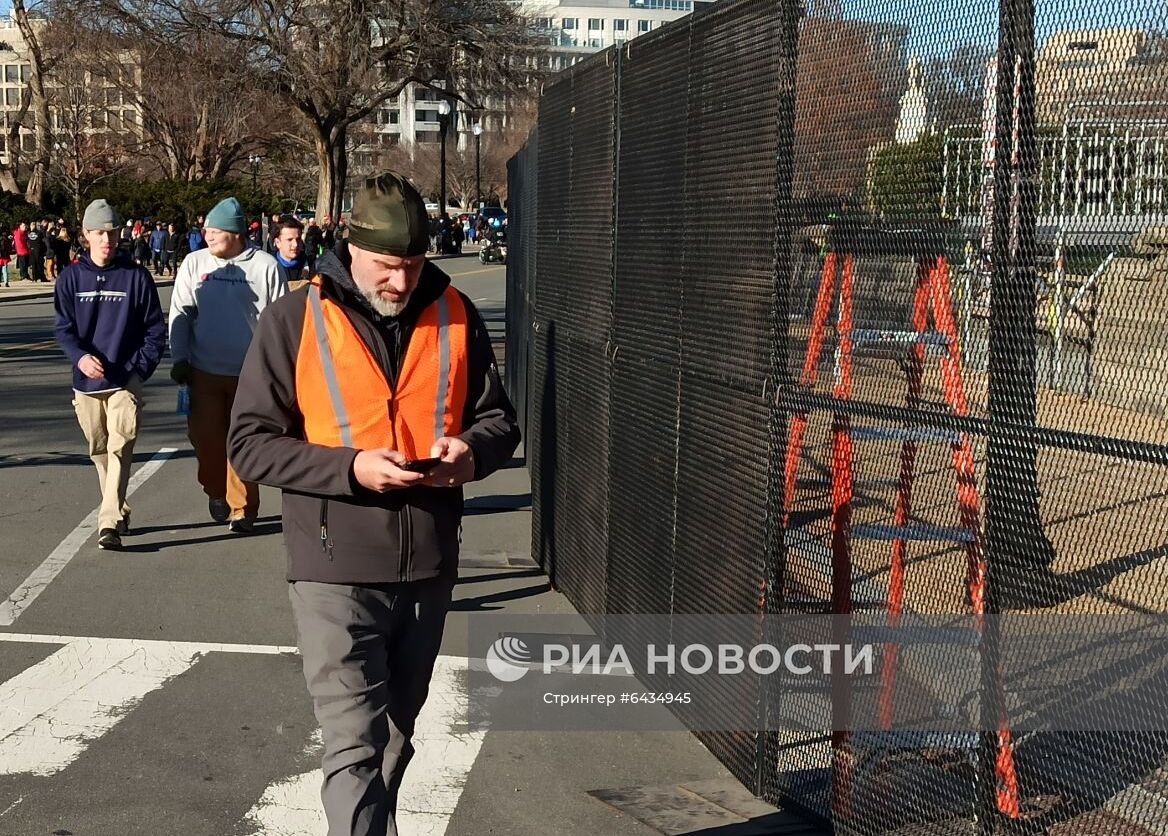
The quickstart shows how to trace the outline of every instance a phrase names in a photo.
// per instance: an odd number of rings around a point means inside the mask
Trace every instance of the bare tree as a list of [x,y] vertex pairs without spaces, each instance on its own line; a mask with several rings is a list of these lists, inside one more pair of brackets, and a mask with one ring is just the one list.
[[509,102],[506,125],[500,129],[485,131],[480,138],[480,148],[476,158],[474,136],[466,135],[464,148],[455,152],[448,167],[448,178],[451,192],[458,198],[462,207],[474,206],[477,191],[481,188],[481,196],[485,199],[506,199],[507,162],[519,151],[538,119],[538,101],[533,95]]
[[127,120],[120,88],[111,77],[107,65],[93,60],[93,55],[80,48],[61,53],[48,77],[45,89],[54,119],[53,145],[47,175],[63,186],[71,198],[73,214],[78,214],[92,187],[102,180],[128,169],[140,148],[140,134],[136,122]]
[[899,49],[891,46],[903,41],[908,29],[889,24],[817,16],[803,19],[799,25],[796,91],[795,179],[793,188],[797,197],[852,196],[862,193],[867,173],[869,150],[893,139],[904,72],[899,63]]
[[22,114],[32,111],[35,142],[32,170],[25,189],[25,200],[39,209],[43,206],[44,191],[50,158],[51,137],[49,108],[45,88],[45,77],[48,66],[48,57],[42,45],[40,27],[34,26],[29,8],[23,0],[12,0],[12,13],[26,46],[31,67],[29,85],[30,106],[22,107]]
[[188,0],[95,0],[93,18],[110,32],[135,32],[153,42],[176,42],[191,50],[214,39],[242,44],[259,87],[305,119],[312,140],[318,164],[317,210],[339,214],[347,173],[349,131],[414,81],[443,89],[448,96],[474,104],[494,90],[528,84],[531,72],[515,57],[535,48],[533,35],[519,8],[508,0]]
[[[136,49],[142,76],[125,84],[125,91],[133,93],[143,117],[145,132],[151,141],[147,148],[170,178],[185,180],[224,177],[253,153],[266,154],[268,146],[292,125],[280,124],[278,105],[250,69],[245,44],[196,34],[182,44],[142,42]],[[182,73],[154,72],[153,68],[171,67],[181,65]],[[234,71],[225,74],[223,67],[231,67]]]
[[981,122],[984,90],[987,66],[993,53],[992,48],[979,44],[970,43],[957,46],[949,54],[935,56],[929,59],[925,68],[925,86],[930,102],[929,112],[941,132],[948,126]]

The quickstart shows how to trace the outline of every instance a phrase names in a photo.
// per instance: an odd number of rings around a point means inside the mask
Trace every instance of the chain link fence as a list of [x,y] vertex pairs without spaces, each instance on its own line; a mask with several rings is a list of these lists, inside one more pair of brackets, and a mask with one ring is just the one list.
[[938,735],[888,711],[883,732],[852,732],[848,706],[951,676],[943,657],[884,652],[875,683],[829,696],[835,729],[804,721],[809,696],[769,677],[710,680],[725,710],[766,733],[701,733],[702,741],[753,791],[846,834],[1042,833],[1151,835],[1168,832],[1168,731],[1060,731],[1060,701],[1034,684],[1036,666],[1060,674],[1059,696],[1099,703],[1100,711],[1149,720],[1162,678],[1157,664],[1111,642],[1057,659],[1027,659],[1025,635],[986,617],[998,613],[1067,617],[1065,630],[1087,639],[1109,618],[1162,626],[1168,606],[1168,274],[1167,157],[1168,11],[1134,0],[1104,7],[1063,0],[954,4],[877,0],[789,3],[725,0],[556,75],[544,90],[537,131],[511,165],[507,375],[523,414],[533,486],[533,554],[582,613],[860,613],[899,626],[918,616],[970,617],[981,678],[954,699],[954,709],[977,715],[977,733]]

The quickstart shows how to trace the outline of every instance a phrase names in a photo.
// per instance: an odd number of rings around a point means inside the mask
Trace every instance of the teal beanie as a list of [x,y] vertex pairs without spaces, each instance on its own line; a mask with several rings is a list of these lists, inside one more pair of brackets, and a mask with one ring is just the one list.
[[211,228],[242,235],[247,233],[247,222],[242,208],[236,198],[228,197],[218,203],[207,215],[205,219],[205,226]]

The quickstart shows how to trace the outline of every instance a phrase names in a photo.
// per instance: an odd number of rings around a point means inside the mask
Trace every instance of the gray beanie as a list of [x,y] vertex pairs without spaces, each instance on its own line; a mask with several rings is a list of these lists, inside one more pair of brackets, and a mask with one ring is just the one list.
[[96,199],[89,204],[84,212],[82,225],[83,229],[92,231],[101,230],[113,230],[119,228],[121,220],[116,211],[105,199]]

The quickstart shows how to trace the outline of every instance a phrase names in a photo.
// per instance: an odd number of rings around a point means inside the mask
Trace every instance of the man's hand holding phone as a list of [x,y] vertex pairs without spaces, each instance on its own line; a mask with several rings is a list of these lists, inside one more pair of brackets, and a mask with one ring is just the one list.
[[454,437],[442,437],[431,448],[430,455],[439,459],[440,463],[428,473],[424,484],[436,487],[454,487],[473,481],[475,472],[475,461],[472,449],[464,440]]
[[404,466],[408,461],[406,456],[398,451],[385,449],[359,451],[353,463],[353,475],[359,483],[370,490],[380,493],[426,483],[426,473],[408,470]]

